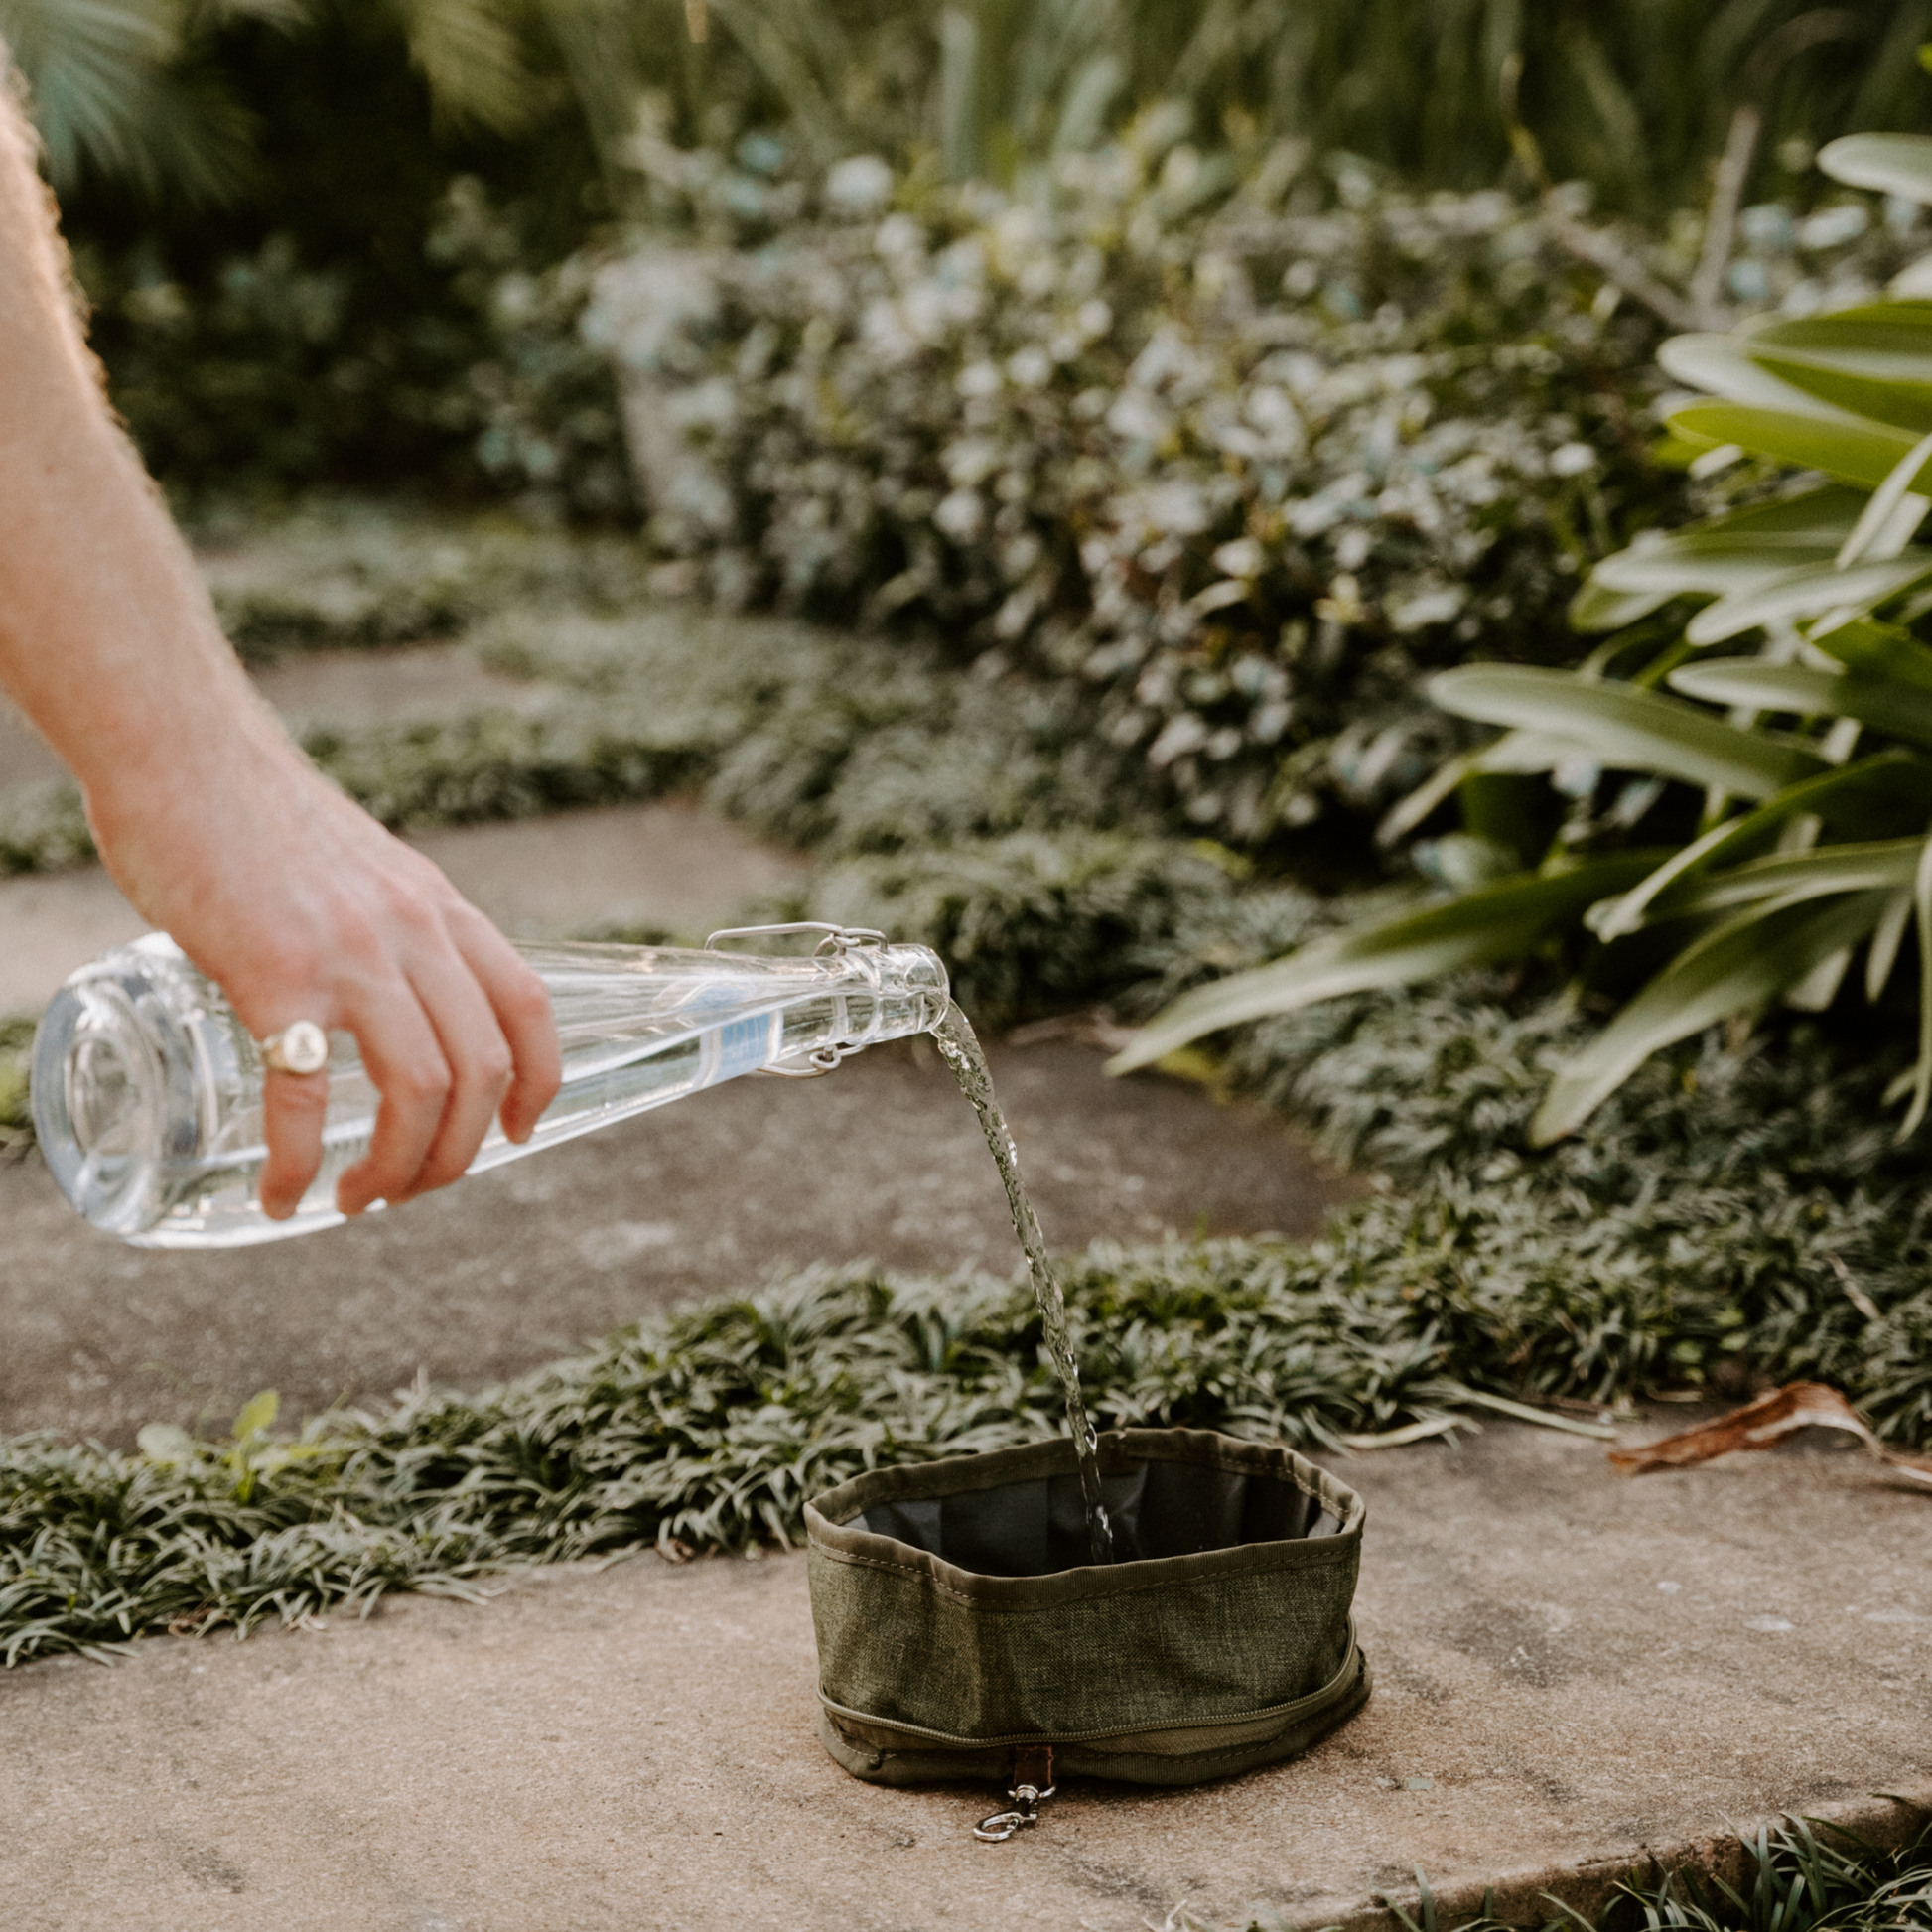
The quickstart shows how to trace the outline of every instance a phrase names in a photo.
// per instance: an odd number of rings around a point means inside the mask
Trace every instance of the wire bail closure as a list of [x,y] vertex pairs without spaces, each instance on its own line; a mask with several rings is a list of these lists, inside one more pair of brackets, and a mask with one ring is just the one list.
[[[885,932],[869,928],[849,928],[830,922],[809,920],[719,929],[708,936],[703,949],[711,953],[722,950],[720,941],[762,938],[807,933],[821,934],[811,957],[842,957],[851,950],[886,946]],[[842,1061],[862,1051],[863,1047],[827,1045],[814,1050],[800,1062],[768,1064],[757,1070],[762,1076],[802,1079],[815,1078],[835,1070]]]
[[710,933],[704,944],[704,951],[718,951],[721,941],[770,937],[812,932],[822,935],[813,952],[814,957],[829,955],[838,956],[859,947],[883,946],[888,942],[883,931],[867,928],[848,928],[832,922],[809,920],[720,929]]

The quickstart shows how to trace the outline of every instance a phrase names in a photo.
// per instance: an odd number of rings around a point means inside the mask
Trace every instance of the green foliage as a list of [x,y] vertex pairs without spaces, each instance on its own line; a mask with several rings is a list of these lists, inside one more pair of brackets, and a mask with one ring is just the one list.
[[237,97],[209,64],[210,31],[219,15],[285,28],[300,14],[302,0],[228,0],[218,10],[180,0],[0,0],[0,69],[11,59],[29,93],[51,177],[64,190],[77,184],[87,163],[127,183],[152,202],[166,190],[198,204],[230,199],[245,182],[249,160],[248,121]]
[[1909,1842],[1889,1851],[1876,1850],[1842,1828],[1810,1819],[1790,1818],[1742,1842],[1752,1867],[1742,1892],[1723,1877],[1700,1878],[1696,1873],[1668,1873],[1659,1881],[1627,1880],[1600,1915],[1606,1932],[1919,1932],[1932,1923],[1932,1830],[1923,1829]]
[[708,801],[758,827],[836,858],[927,847],[1026,829],[1157,829],[1159,817],[1133,793],[1131,759],[1092,739],[1083,710],[1065,694],[1041,694],[1019,680],[963,679],[938,652],[790,622],[712,617],[682,605],[632,617],[605,619],[540,610],[505,615],[483,630],[478,644],[485,662],[559,683],[601,714],[647,718],[660,746],[682,746],[705,760]]
[[[1246,172],[1277,136],[1358,157],[1422,187],[1463,190],[1541,174],[1589,179],[1602,205],[1674,226],[1674,247],[1695,254],[1708,173],[1741,101],[1766,117],[1739,189],[1790,200],[1811,145],[1848,125],[1912,125],[1926,86],[1912,60],[1922,0],[1826,12],[1787,0],[1718,12],[1690,0],[1624,0],[1582,13],[1492,0],[1446,10],[1418,0],[1225,0],[1191,11],[1157,0],[976,0],[935,10],[895,0],[733,1],[688,9],[678,0],[251,0],[209,7],[183,0],[0,0],[0,22],[32,83],[115,386],[153,464],[179,493],[327,482],[526,493],[578,515],[622,514],[613,412],[569,326],[585,266],[565,259],[621,221],[655,225],[702,202],[706,231],[785,228],[842,156],[1017,186],[1154,112],[1201,148],[1203,186]],[[476,174],[526,218],[507,317],[438,258],[452,179]],[[1793,255],[1793,219],[1770,202],[1749,211],[1737,296],[1761,301]]]
[[96,855],[78,789],[67,780],[51,780],[7,789],[0,797],[0,874],[62,869],[88,862]]
[[[1796,0],[1713,13],[1695,0],[1611,4],[1584,14],[1488,0],[1447,11],[1410,0],[1224,0],[1193,10],[1155,0],[963,0],[936,10],[871,0],[716,0],[690,13],[674,0],[362,0],[350,14],[422,74],[442,117],[513,133],[543,119],[560,79],[611,163],[620,162],[642,100],[657,99],[685,138],[726,147],[748,126],[784,129],[822,164],[865,147],[939,151],[955,179],[1009,177],[1020,165],[1092,145],[1151,103],[1175,100],[1203,130],[1228,125],[1349,149],[1433,184],[1464,188],[1494,179],[1509,159],[1516,114],[1559,172],[1597,180],[1625,207],[1661,214],[1695,197],[1739,100],[1767,113],[1770,138],[1821,139],[1842,127],[1908,123],[1923,98],[1911,52],[1926,28],[1914,0],[1823,17]],[[199,9],[176,0],[106,0],[83,8],[8,0],[0,21],[33,81],[60,174],[71,178],[83,153],[98,169],[149,185],[232,188],[248,154],[248,126],[237,110],[233,21],[254,17],[289,35],[315,31],[325,11],[305,0]]]
[[[1497,1003],[1476,983],[1450,999],[1366,995],[1276,1021],[1245,1037],[1234,1072],[1310,1118],[1330,1148],[1376,1165],[1393,1180],[1308,1249],[1265,1241],[1089,1253],[1066,1268],[1067,1299],[1090,1407],[1101,1424],[1210,1427],[1307,1448],[1556,1395],[1606,1401],[1659,1386],[1742,1391],[1754,1375],[1826,1378],[1853,1393],[1891,1441],[1932,1438],[1932,1252],[1916,1170],[1870,1117],[1885,1067],[1846,1067],[1813,1032],[1731,1053],[1716,1045],[1644,1070],[1563,1150],[1525,1160],[1520,1140],[1551,1060],[1575,1044],[1581,1028],[1560,1010]],[[145,1629],[290,1619],[408,1587],[463,1592],[489,1570],[635,1547],[725,1547],[796,1535],[802,1499],[871,1465],[1040,1439],[1064,1424],[1034,1302],[1023,1282],[892,1280],[861,1270],[815,1270],[751,1295],[652,1319],[574,1359],[476,1397],[425,1393],[380,1419],[329,1414],[284,1437],[258,1403],[222,1444],[148,1431],[139,1456],[31,1437],[0,1446],[0,1651],[14,1659],[113,1642]],[[1232,899],[1193,942],[1167,948],[1173,977],[1201,972],[1198,937],[1236,957],[1324,916],[1304,896]]]
[[34,1021],[20,1017],[0,1017],[0,1157],[28,1143],[32,1134],[29,1077]]
[[644,602],[648,563],[630,537],[538,529],[514,517],[439,514],[423,507],[310,493],[294,512],[268,519],[220,515],[196,525],[197,559],[226,635],[247,661],[265,664],[289,649],[377,647],[458,636],[508,607],[607,615]]
[[[19,65],[56,187],[67,192],[92,171],[135,191],[152,205],[172,197],[198,204],[232,201],[254,186],[256,127],[224,55],[223,39],[252,28],[299,36],[325,13],[318,0],[0,0],[0,39]],[[508,132],[529,120],[533,75],[521,56],[516,10],[501,0],[374,0],[358,9],[365,24],[389,31],[426,82],[440,115]]]
[[982,1023],[998,1025],[1118,995],[1133,983],[1148,949],[1191,929],[1229,895],[1240,864],[1219,847],[1112,833],[1064,830],[1021,832],[831,865],[816,872],[798,909],[801,915],[879,929],[932,946],[946,960],[955,998]]
[[528,204],[500,207],[467,175],[450,185],[423,239],[422,304],[385,314],[381,270],[365,260],[311,265],[293,233],[283,228],[197,278],[177,279],[153,246],[76,248],[74,264],[94,309],[93,340],[109,370],[111,396],[151,466],[192,511],[207,499],[344,483],[394,487],[399,478],[422,489],[506,498],[540,521],[621,519],[634,505],[616,393],[607,360],[583,342],[578,329],[595,267],[588,254],[539,265]]
[[[1619,1014],[1558,1072],[1531,1130],[1538,1143],[1570,1133],[1651,1053],[1720,1020],[1757,1014],[1776,999],[1816,1009],[1831,1004],[1861,947],[1868,1002],[1886,994],[1908,928],[1918,935],[1921,1048],[1902,1131],[1917,1127],[1932,1096],[1932,651],[1909,628],[1931,609],[1932,551],[1912,542],[1932,502],[1922,488],[1932,461],[1932,309],[1913,295],[1932,271],[1924,262],[1904,269],[1887,300],[1665,345],[1665,367],[1722,398],[1676,408],[1670,429],[1722,467],[1749,452],[1767,464],[1801,462],[1837,480],[1800,479],[1777,499],[1609,558],[1579,605],[1582,624],[1609,629],[1680,595],[1709,599],[1661,655],[1648,631],[1609,643],[1578,673],[1519,666],[1469,667],[1439,675],[1431,691],[1442,707],[1509,735],[1447,767],[1394,822],[1406,830],[1472,776],[1545,772],[1572,803],[1540,868],[1483,884],[1445,906],[1406,913],[1195,993],[1167,1013],[1117,1064],[1140,1065],[1210,1030],[1362,985],[1424,977],[1450,965],[1533,953],[1564,928],[1593,985],[1619,989],[1644,981]],[[1843,143],[1823,156],[1826,167],[1932,196],[1932,139],[1899,137]],[[1639,855],[1622,848],[1676,832],[1672,847]],[[1705,654],[1755,635],[1753,657]],[[1551,908],[1551,917],[1524,921],[1522,903]],[[1587,852],[1605,873],[1594,892]]]
[[1358,162],[1313,168],[1297,148],[1257,161],[1240,195],[1158,114],[1106,152],[1061,162],[1050,190],[1012,199],[874,177],[830,180],[823,220],[739,252],[644,249],[603,275],[586,324],[625,368],[637,416],[662,426],[641,457],[654,536],[714,598],[908,629],[1093,694],[1107,741],[1136,750],[1194,824],[1241,844],[1295,838],[1324,816],[1359,823],[1403,795],[1459,737],[1417,700],[1421,673],[1459,660],[1474,639],[1537,660],[1575,655],[1561,616],[1590,559],[1683,498],[1633,428],[1655,334],[1563,249],[1547,216],[1495,194],[1426,201],[1377,189]]

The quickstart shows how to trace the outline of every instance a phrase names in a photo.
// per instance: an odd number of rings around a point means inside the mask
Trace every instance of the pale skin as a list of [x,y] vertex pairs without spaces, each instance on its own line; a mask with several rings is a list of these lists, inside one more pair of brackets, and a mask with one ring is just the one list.
[[[0,86],[0,681],[77,777],[103,863],[129,901],[226,992],[243,1025],[260,1039],[302,1019],[351,1033],[383,1101],[368,1155],[339,1178],[337,1205],[354,1215],[379,1199],[398,1204],[463,1174],[496,1115],[512,1140],[525,1140],[560,1085],[559,1048],[544,987],[495,928],[423,857],[395,838],[321,777],[256,694],[224,636],[184,542],[109,409],[67,283],[66,264],[31,133]],[[320,1168],[326,1077],[269,1073],[265,1101],[268,1154],[259,1192],[270,1216],[290,1216]]]

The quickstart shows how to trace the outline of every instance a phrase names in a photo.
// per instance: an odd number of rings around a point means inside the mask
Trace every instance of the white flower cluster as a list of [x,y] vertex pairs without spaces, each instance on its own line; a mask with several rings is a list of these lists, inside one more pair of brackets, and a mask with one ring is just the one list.
[[839,164],[820,197],[821,215],[739,249],[642,250],[605,272],[587,322],[626,374],[633,450],[670,577],[722,599],[936,633],[998,670],[1082,680],[1097,692],[1106,735],[1136,748],[1196,825],[1243,844],[1311,824],[1333,806],[1373,812],[1434,766],[1454,730],[1418,697],[1420,674],[1468,654],[1560,660],[1575,653],[1562,614],[1584,571],[1639,522],[1670,518],[1681,484],[1651,467],[1650,358],[1661,330],[1559,248],[1544,215],[1497,193],[1411,198],[1374,187],[1355,163],[1273,157],[1233,196],[1216,164],[1147,127],[1103,152],[1068,157],[1022,195],[921,187],[869,158]]

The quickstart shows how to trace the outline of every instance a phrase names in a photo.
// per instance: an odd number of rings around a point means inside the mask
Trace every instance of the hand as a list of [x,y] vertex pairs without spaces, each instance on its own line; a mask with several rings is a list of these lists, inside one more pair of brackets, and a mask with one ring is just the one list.
[[[107,410],[68,293],[66,265],[35,165],[36,141],[0,87],[0,678],[81,781],[100,853],[129,899],[224,991],[257,1039],[304,1018],[352,1033],[382,1100],[368,1155],[340,1177],[337,1203],[352,1215],[379,1198],[399,1203],[467,1170],[499,1104],[505,1133],[524,1140],[561,1083],[560,1053],[543,984],[432,864],[390,836],[318,774],[250,688],[163,503]],[[327,1085],[313,1076],[268,1075],[261,1202],[271,1217],[290,1216],[320,1168]]]
[[[368,1154],[338,1180],[337,1205],[351,1216],[379,1198],[396,1205],[464,1173],[498,1109],[508,1138],[525,1140],[561,1084],[561,1059],[545,987],[488,920],[461,897],[434,864],[396,839],[331,785],[264,721],[227,739],[218,772],[196,783],[171,780],[159,797],[151,774],[135,799],[90,796],[90,814],[107,868],[142,914],[169,932],[198,967],[224,988],[242,1023],[258,1039],[304,1018],[353,1034],[382,1103]],[[261,1204],[273,1219],[292,1215],[321,1165],[327,1080],[270,1072],[263,1101],[269,1155],[260,1179]]]

